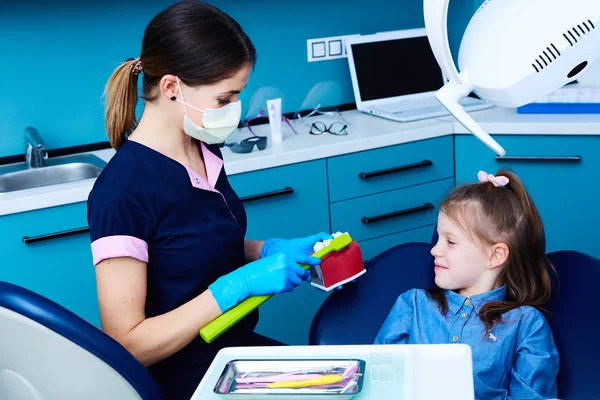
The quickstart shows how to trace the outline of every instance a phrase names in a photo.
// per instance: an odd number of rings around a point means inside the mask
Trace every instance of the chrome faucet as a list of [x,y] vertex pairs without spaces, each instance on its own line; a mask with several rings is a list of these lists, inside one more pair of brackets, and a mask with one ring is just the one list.
[[24,133],[26,148],[25,157],[28,168],[38,168],[44,166],[44,161],[48,156],[45,150],[45,144],[37,129],[33,127],[27,127]]

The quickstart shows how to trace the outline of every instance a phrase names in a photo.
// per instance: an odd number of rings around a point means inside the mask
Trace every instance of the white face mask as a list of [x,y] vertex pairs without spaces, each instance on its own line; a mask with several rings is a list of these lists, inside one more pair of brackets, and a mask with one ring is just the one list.
[[[186,134],[196,139],[204,142],[208,144],[219,144],[224,142],[235,130],[238,127],[241,116],[241,101],[232,102],[223,107],[214,109],[212,108],[200,109],[185,103],[183,93],[180,85],[179,78],[177,78],[177,83],[182,100],[175,99],[184,105],[184,112],[185,110],[183,129]],[[201,127],[192,121],[188,114],[187,107],[203,112],[202,123],[205,127]]]

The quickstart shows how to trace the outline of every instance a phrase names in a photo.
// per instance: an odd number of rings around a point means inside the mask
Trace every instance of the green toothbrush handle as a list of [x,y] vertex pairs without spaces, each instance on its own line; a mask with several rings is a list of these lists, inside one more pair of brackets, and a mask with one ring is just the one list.
[[250,297],[235,306],[205,326],[200,330],[200,334],[206,343],[210,343],[237,323],[272,297],[272,295],[263,295]]
[[[253,296],[246,299],[230,309],[200,329],[200,336],[209,344],[237,323],[272,297],[274,295],[262,295],[260,296]],[[300,266],[306,269],[311,268],[307,265],[300,264]]]
[[[264,295],[260,296],[253,296],[248,298],[230,309],[200,329],[200,334],[205,342],[210,343],[220,336],[234,325],[272,297],[274,295]],[[321,259],[331,252],[340,250],[348,246],[353,241],[349,235],[344,234],[331,241],[330,245],[312,254],[312,256]],[[311,266],[299,264],[303,268],[308,270]]]

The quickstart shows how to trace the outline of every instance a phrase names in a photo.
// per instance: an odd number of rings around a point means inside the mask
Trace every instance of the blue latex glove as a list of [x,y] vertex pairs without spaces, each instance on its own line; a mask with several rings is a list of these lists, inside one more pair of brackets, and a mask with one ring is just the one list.
[[289,254],[279,253],[258,260],[248,264],[218,279],[209,287],[221,311],[225,312],[250,296],[267,295],[289,292],[306,280],[310,279],[310,272],[299,266]]
[[291,256],[298,264],[317,265],[321,262],[317,257],[308,256],[313,252],[313,247],[317,242],[329,239],[333,239],[333,236],[322,232],[317,234],[302,238],[288,239],[283,239],[271,238],[267,239],[261,249],[260,256],[262,258],[278,253],[285,253]]

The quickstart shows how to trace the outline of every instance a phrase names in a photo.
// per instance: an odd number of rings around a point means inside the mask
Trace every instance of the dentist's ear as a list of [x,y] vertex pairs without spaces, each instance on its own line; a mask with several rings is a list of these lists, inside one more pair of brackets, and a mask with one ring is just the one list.
[[177,78],[173,75],[164,75],[161,79],[159,84],[159,88],[162,96],[172,101],[176,99],[179,94],[179,88],[177,84]]
[[487,266],[488,269],[493,269],[504,265],[508,258],[510,250],[508,246],[504,243],[498,243],[492,246],[491,253]]

